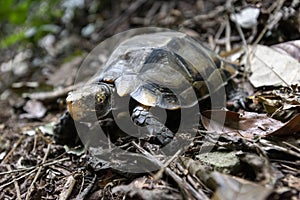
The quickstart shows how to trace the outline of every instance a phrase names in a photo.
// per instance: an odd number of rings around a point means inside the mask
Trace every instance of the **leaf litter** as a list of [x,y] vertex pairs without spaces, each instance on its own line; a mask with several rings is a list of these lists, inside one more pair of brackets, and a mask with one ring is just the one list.
[[[39,43],[42,47],[35,52],[20,60],[17,53],[14,58],[4,60],[1,65],[1,98],[8,101],[0,103],[2,111],[0,115],[1,123],[0,149],[1,153],[0,177],[1,199],[101,199],[212,199],[300,199],[299,183],[300,153],[299,124],[299,64],[298,41],[290,41],[296,38],[292,33],[300,34],[292,27],[298,27],[299,23],[293,11],[300,11],[295,0],[291,3],[279,0],[275,1],[251,2],[246,6],[234,1],[228,1],[224,4],[216,1],[199,1],[195,3],[180,1],[174,3],[160,2],[150,2],[137,0],[130,3],[124,1],[122,6],[115,5],[115,9],[107,10],[99,15],[92,14],[87,18],[77,17],[79,31],[82,24],[93,24],[88,35],[83,28],[79,34],[84,33],[83,37],[63,37],[68,31],[69,26],[63,27],[64,31],[59,35],[46,36]],[[160,153],[155,151],[155,146],[143,146],[127,144],[127,148],[140,152],[152,162],[162,167],[159,174],[151,173],[140,175],[123,174],[110,169],[109,164],[97,161],[89,161],[89,154],[78,144],[74,147],[65,147],[55,143],[49,127],[42,129],[43,125],[57,121],[64,109],[64,99],[68,91],[75,88],[70,85],[81,58],[76,57],[90,51],[94,44],[105,38],[128,28],[147,25],[162,26],[184,31],[203,41],[207,41],[209,46],[226,56],[225,48],[229,52],[241,47],[241,42],[244,38],[246,42],[259,41],[265,45],[252,45],[249,60],[251,72],[250,80],[253,86],[250,90],[255,91],[246,99],[246,111],[207,111],[202,118],[203,125],[207,127],[205,118],[210,116],[209,112],[217,112],[221,116],[226,116],[225,125],[221,127],[222,133],[212,130],[200,131],[183,155],[176,156],[173,160],[165,161]],[[24,96],[12,96],[15,82],[24,84],[18,89]],[[40,90],[43,82],[49,83],[54,88],[47,91]],[[233,21],[225,13],[241,18]],[[32,135],[23,135],[24,130],[32,130]],[[77,52],[80,43],[84,46],[84,50]],[[8,64],[18,62],[21,68]],[[43,46],[49,38],[53,43]],[[205,146],[212,152],[202,152]],[[285,30],[285,26],[290,27],[293,31]],[[247,77],[247,71],[239,77]],[[9,77],[9,73],[14,73],[16,77]],[[92,8],[83,12],[94,12]],[[64,78],[66,72],[71,75]],[[284,40],[292,42],[279,43]],[[96,171],[93,165],[99,166]],[[94,19],[98,20],[94,23],[90,23]],[[46,55],[41,54],[45,49]]]

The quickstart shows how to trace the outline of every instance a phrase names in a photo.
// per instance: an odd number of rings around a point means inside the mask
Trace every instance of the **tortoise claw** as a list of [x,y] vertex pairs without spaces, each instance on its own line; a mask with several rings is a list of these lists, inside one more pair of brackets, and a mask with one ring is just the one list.
[[236,90],[231,94],[229,99],[229,103],[227,104],[229,109],[234,111],[238,111],[239,109],[248,110],[247,107],[247,98],[248,94],[244,91],[240,90]]

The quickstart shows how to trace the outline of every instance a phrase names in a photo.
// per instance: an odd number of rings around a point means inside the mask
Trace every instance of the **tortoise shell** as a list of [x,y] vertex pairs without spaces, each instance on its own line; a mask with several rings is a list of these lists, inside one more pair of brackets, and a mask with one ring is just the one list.
[[226,77],[221,67],[222,61],[215,53],[184,33],[176,32],[159,32],[157,33],[144,34],[135,36],[121,43],[110,56],[104,68],[96,76],[99,82],[112,83],[115,87],[117,94],[121,97],[129,95],[138,102],[146,106],[154,107],[157,106],[161,108],[173,110],[179,108],[190,107],[196,104],[200,98],[205,98],[210,93],[217,90],[223,84]]

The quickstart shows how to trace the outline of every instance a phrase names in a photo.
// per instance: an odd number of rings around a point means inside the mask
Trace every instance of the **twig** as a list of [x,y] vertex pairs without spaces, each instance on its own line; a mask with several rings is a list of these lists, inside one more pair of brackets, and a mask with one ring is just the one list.
[[226,26],[226,23],[224,22],[222,22],[214,37],[215,39],[214,38],[215,41],[219,40]]
[[[33,190],[35,182],[36,182],[40,174],[43,167],[41,165],[38,169],[38,170],[27,192],[27,194],[25,200],[29,200],[31,194]],[[47,158],[50,151],[51,144],[49,142],[47,149],[43,158],[42,163],[45,163]]]
[[254,44],[258,44],[267,31],[271,28],[271,23],[275,18],[276,15],[280,10],[283,5],[283,3],[286,1],[284,0],[277,0],[275,4],[277,5],[276,9],[273,14],[271,14],[269,18],[268,23],[261,32],[257,38],[254,42],[253,44],[256,45]]
[[226,17],[226,24],[225,35],[226,41],[225,45],[226,51],[230,51],[231,49],[231,45],[230,40],[231,30],[230,23],[228,17]]
[[[225,7],[223,6],[217,6],[216,8],[211,11],[207,14],[203,14],[194,16],[193,19],[196,23],[199,23],[204,21],[205,20],[212,19],[219,15],[219,14],[224,12],[225,11]],[[183,23],[185,23],[184,21]]]
[[214,36],[214,42],[212,46],[211,45],[212,50],[213,48],[215,52],[218,53],[219,49],[219,46],[218,49],[216,45],[217,43],[217,42],[220,38],[226,26],[226,23],[222,22],[219,28]]
[[300,172],[300,170],[294,168],[284,164],[280,164],[281,166],[286,168],[287,169],[297,173],[298,175]]
[[270,159],[270,161],[275,162],[283,163],[291,165],[296,166],[300,168],[300,162],[298,161],[294,162],[296,161],[290,161],[278,159]]
[[249,50],[246,39],[245,40],[245,36],[239,23],[238,24],[236,20],[235,21],[236,28],[242,40],[243,48],[246,54],[246,66],[249,66],[244,72],[243,75],[244,80],[248,78],[247,76],[250,71],[250,64],[249,65],[250,61]]
[[13,183],[15,182],[13,181],[17,181],[27,176],[28,176],[38,170],[37,169],[36,167],[35,169],[34,169],[31,171],[21,176],[20,176],[14,180],[0,186],[0,190],[1,190],[10,185]]
[[24,138],[24,135],[22,135],[15,144],[14,146],[13,144],[13,148],[7,153],[5,157],[2,161],[1,164],[6,164],[8,160],[8,159],[13,153],[20,144]]
[[182,151],[182,149],[180,149],[168,160],[167,160],[157,173],[154,175],[153,176],[154,181],[155,181],[161,178],[164,171],[170,164],[173,160],[177,158]]
[[73,90],[77,89],[83,85],[83,83],[77,83],[79,84],[72,85],[62,89],[57,89],[53,91],[48,92],[44,92],[28,93],[24,93],[23,96],[25,99],[26,97],[28,98],[36,100],[45,101],[47,101],[46,102],[55,100],[60,97],[66,96],[68,92],[72,91]]
[[282,142],[282,143],[294,149],[299,152],[300,152],[300,149],[297,147],[287,142],[283,141]]
[[[183,193],[184,197],[188,199],[195,199],[193,198],[207,200],[209,199],[201,190],[197,191],[188,183],[183,180],[177,175],[168,167],[167,167],[164,172],[174,180],[177,184]],[[152,155],[145,150],[144,149],[134,142],[132,142],[135,146],[142,154],[148,158],[155,164],[161,167],[165,166],[164,165]]]
[[[16,191],[17,197],[18,200],[22,200],[21,197],[19,185],[15,177],[15,175],[12,175],[13,180]],[[12,169],[10,165],[9,166],[8,164],[7,169],[11,171]]]
[[31,152],[34,153],[36,148],[38,137],[39,137],[38,134],[35,134],[34,137],[33,146]]
[[84,173],[85,172],[81,171],[81,178],[82,176],[81,186],[79,192],[80,194],[83,188],[85,183],[84,177]]
[[169,176],[173,178],[173,179],[178,185],[181,189],[181,190],[185,192],[186,197],[190,196],[189,192],[190,193],[192,194],[194,198],[199,199],[206,200],[210,199],[200,190],[196,191],[190,184],[185,181],[184,181],[169,168],[166,168],[165,173]]
[[24,171],[28,171],[36,168],[41,166],[44,167],[48,166],[61,162],[69,160],[69,158],[61,158],[63,159],[52,161],[53,162],[49,162],[42,164],[40,164],[36,166],[34,166],[27,168],[20,169],[8,171],[6,172],[0,172],[0,175],[3,175],[16,173]]
[[248,50],[247,46],[247,42],[246,41],[245,36],[241,28],[240,23],[239,25],[236,21],[235,23],[236,27],[240,36],[242,40],[243,45],[246,51],[247,50]]
[[117,29],[118,26],[128,20],[129,17],[141,6],[148,1],[146,0],[136,0],[135,2],[131,3],[129,7],[118,17],[114,19],[111,21],[107,21],[109,24],[108,28],[104,29],[98,33],[99,37],[101,38],[107,34],[109,33],[109,31]]
[[262,139],[258,141],[264,146],[263,148],[267,151],[273,148],[273,149],[281,152],[285,152],[286,153],[294,156],[300,158],[300,153],[298,153],[289,149],[287,149],[283,147],[273,144],[270,144],[269,141]]
[[30,175],[39,169],[38,168],[38,167],[42,167],[51,166],[52,165],[60,162],[69,160],[69,158],[62,158],[64,159],[57,160],[43,164],[36,166],[35,166],[28,168],[21,169],[8,171],[6,172],[1,172],[0,175],[3,175],[17,173],[19,172],[31,170],[29,172],[22,175],[7,183],[0,186],[0,190],[2,190],[6,187],[10,185],[16,181],[20,180]]
[[96,181],[97,176],[95,174],[92,180],[89,184],[81,193],[77,195],[75,199],[78,200],[84,200],[86,196],[92,188]]
[[73,175],[72,175],[68,177],[66,183],[65,183],[63,191],[61,192],[59,196],[59,200],[64,200],[68,199],[68,198],[72,192],[76,182],[76,180]]
[[152,6],[147,13],[145,18],[144,19],[144,26],[148,26],[151,22],[151,20],[152,20],[155,13],[160,8],[161,4],[161,2],[155,1],[154,2]]

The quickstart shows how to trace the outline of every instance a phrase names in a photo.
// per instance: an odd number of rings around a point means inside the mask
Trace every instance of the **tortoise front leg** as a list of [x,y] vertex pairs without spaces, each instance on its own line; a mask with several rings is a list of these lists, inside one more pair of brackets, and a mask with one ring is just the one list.
[[150,108],[142,105],[138,105],[133,108],[132,112],[131,117],[134,123],[139,126],[145,126],[147,129],[150,135],[154,137],[160,144],[165,145],[169,143],[173,139],[174,135],[175,134],[171,131],[153,115],[149,112]]

